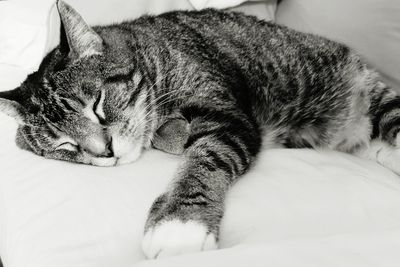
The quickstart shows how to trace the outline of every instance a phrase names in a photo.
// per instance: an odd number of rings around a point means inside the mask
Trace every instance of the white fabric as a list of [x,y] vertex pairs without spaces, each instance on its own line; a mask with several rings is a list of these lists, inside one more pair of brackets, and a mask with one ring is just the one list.
[[226,211],[221,230],[221,250],[189,255],[154,261],[144,261],[140,246],[144,222],[153,199],[165,189],[180,159],[157,151],[147,151],[138,162],[129,165],[110,168],[101,168],[47,160],[16,148],[14,143],[15,127],[13,120],[0,115],[0,126],[0,254],[6,267],[68,267],[72,266],[95,267],[162,266],[200,266],[332,266],[396,266],[400,261],[400,183],[399,177],[375,163],[355,158],[349,155],[328,151],[318,152],[310,150],[273,150],[262,153],[253,169],[234,186],[228,195]]
[[12,142],[14,133],[9,121],[2,118],[0,159],[2,174],[0,180],[0,253],[6,266],[12,267],[131,266],[138,262],[147,266],[186,266],[188,260],[196,267],[206,263],[215,266],[215,261],[236,266],[247,266],[250,262],[260,267],[272,262],[274,266],[323,266],[336,266],[340,263],[346,263],[350,266],[363,266],[374,263],[383,256],[379,266],[388,266],[399,261],[400,235],[400,182],[397,176],[375,164],[338,153],[301,150],[277,150],[263,153],[254,169],[233,187],[228,197],[226,214],[221,233],[221,247],[233,248],[153,262],[140,262],[143,258],[140,248],[143,225],[147,211],[152,201],[165,187],[177,164],[176,157],[153,151],[148,152],[135,164],[113,168],[98,168],[45,160],[26,152],[17,150]]
[[241,4],[247,0],[190,0],[191,4],[197,9],[210,8],[226,8],[236,6]]
[[[360,267],[369,266],[386,267],[397,266],[400,260],[400,180],[396,175],[374,163],[336,152],[320,152],[305,150],[276,150],[262,153],[254,169],[234,186],[228,195],[226,211],[221,230],[221,250],[182,256],[153,261],[144,261],[140,247],[143,225],[149,208],[154,198],[165,189],[178,163],[177,157],[150,150],[136,163],[114,168],[100,168],[47,160],[16,148],[14,143],[15,125],[14,121],[0,114],[0,254],[6,267],[73,267],[189,266],[233,266],[316,267],[343,266]],[[12,89],[20,83],[30,66],[25,60],[23,68],[0,65],[0,90]],[[0,9],[0,25],[4,16]],[[5,1],[0,1],[0,7],[4,7]],[[4,46],[4,40],[0,37],[0,43]]]
[[0,66],[9,66],[22,68],[31,71],[35,70],[41,61],[46,47],[48,28],[47,26],[49,11],[53,1],[50,0],[40,1],[41,5],[36,5],[32,2],[16,1],[0,1]]
[[[0,1],[0,77],[10,72],[9,68],[22,68],[27,74],[37,69],[44,55],[58,44],[59,40],[59,20],[57,10],[54,5],[55,0],[15,0],[11,1]],[[116,0],[111,2],[107,0],[65,0],[70,4],[82,15],[89,25],[108,24],[136,18],[146,13],[157,14],[173,10],[182,9],[205,8],[209,7],[222,8],[233,7],[246,1],[244,0],[208,0],[206,1],[196,0]],[[269,0],[264,3],[259,1],[257,5],[239,7],[239,11],[247,12],[251,14],[258,15],[264,19],[273,20],[274,18],[276,6],[276,0]],[[5,89],[0,86],[0,91]]]

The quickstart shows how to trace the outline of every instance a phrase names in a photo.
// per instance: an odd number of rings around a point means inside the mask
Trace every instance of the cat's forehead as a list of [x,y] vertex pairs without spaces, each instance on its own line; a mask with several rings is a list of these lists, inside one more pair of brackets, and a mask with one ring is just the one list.
[[95,69],[84,68],[73,66],[74,67],[69,67],[61,71],[50,73],[42,78],[41,84],[39,86],[43,87],[49,94],[53,94],[63,96],[67,96],[65,97],[76,95],[91,97],[96,94],[97,89],[101,86],[102,82],[102,77],[101,72]]
[[94,62],[87,60],[81,60],[73,64],[67,65],[64,68],[60,69],[51,70],[47,73],[47,77],[56,81],[57,82],[65,84],[74,83],[94,82],[100,78],[102,73],[102,68],[100,62]]

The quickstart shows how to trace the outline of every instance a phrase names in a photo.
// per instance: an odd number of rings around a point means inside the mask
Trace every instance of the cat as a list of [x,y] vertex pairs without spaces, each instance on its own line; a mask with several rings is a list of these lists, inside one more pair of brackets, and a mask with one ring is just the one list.
[[16,89],[0,93],[0,110],[15,118],[19,124],[15,141],[19,147],[47,158],[101,166],[112,166],[136,161],[144,149],[151,148],[152,143],[165,151],[182,155],[183,161],[167,191],[157,198],[150,209],[144,232],[142,246],[148,259],[217,248],[220,223],[223,216],[225,195],[230,186],[253,165],[261,148],[283,147],[292,148],[327,148],[349,153],[375,161],[400,174],[399,132],[400,128],[400,97],[349,47],[322,37],[298,32],[282,26],[239,13],[209,9],[198,11],[176,11],[154,16],[147,15],[132,21],[106,26],[90,27],[72,7],[62,1],[57,1],[62,26],[60,44],[44,58],[38,70],[32,74]]

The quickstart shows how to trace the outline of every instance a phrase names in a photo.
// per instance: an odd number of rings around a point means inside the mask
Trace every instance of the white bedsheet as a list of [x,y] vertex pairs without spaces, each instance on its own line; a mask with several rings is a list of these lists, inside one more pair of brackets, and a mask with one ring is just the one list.
[[[400,265],[400,181],[398,176],[374,163],[343,154],[329,151],[319,152],[307,150],[274,150],[262,152],[255,167],[233,187],[228,195],[226,211],[221,230],[220,250],[194,254],[153,261],[144,261],[140,246],[144,221],[153,199],[164,190],[178,163],[179,158],[156,151],[149,151],[137,162],[129,165],[111,168],[100,168],[47,160],[18,149],[14,143],[16,125],[13,120],[0,115],[0,255],[6,267],[121,267],[144,266],[243,266],[302,267],[373,266],[382,267]],[[15,88],[27,73],[27,70],[0,65],[0,90]]]
[[16,124],[11,120],[1,115],[0,125],[0,254],[6,267],[61,267],[82,266],[86,267],[171,266],[230,266],[380,266],[397,266],[400,262],[400,180],[396,175],[374,163],[336,152],[318,152],[310,150],[274,150],[261,153],[256,166],[231,189],[227,201],[227,210],[222,225],[220,250],[153,261],[144,261],[140,246],[143,226],[149,206],[154,198],[165,189],[180,158],[155,151],[149,151],[136,163],[119,167],[103,168],[71,164],[43,159],[30,153],[17,149],[13,141]]

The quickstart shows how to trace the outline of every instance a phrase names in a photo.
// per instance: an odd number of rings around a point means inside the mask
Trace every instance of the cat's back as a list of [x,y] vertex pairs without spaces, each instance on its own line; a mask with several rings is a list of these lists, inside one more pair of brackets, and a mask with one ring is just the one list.
[[298,32],[283,26],[241,13],[211,9],[206,9],[199,11],[173,11],[154,16],[146,15],[134,20],[108,26],[104,26],[95,28],[106,40],[117,45],[131,41],[138,45],[142,44],[141,49],[156,46],[166,49],[179,51],[189,56],[214,58],[218,54],[229,58],[242,66],[248,61],[254,62],[281,61],[281,64],[286,64],[301,57],[304,60],[315,60],[311,57],[316,57],[336,55],[338,59],[348,52],[347,47],[319,36]]

